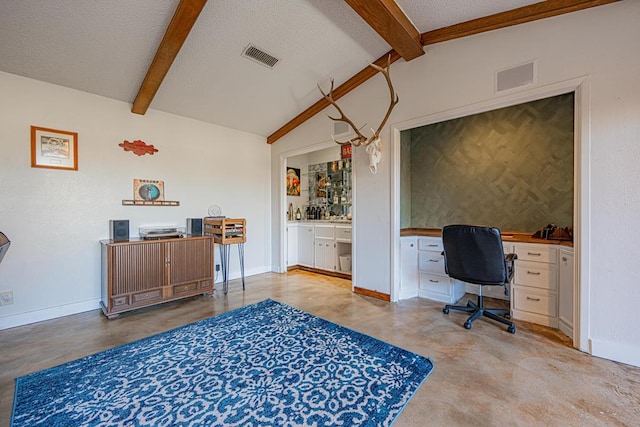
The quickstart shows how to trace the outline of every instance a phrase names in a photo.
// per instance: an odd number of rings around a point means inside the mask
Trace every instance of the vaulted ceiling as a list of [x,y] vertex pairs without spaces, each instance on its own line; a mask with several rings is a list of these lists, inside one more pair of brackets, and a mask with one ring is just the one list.
[[[0,5],[0,71],[11,73],[80,90],[133,104],[137,97],[144,110],[149,103],[151,108],[264,136],[272,143],[301,122],[326,106],[320,99],[316,84],[326,85],[334,77],[337,86],[348,82],[336,91],[340,97],[374,74],[368,64],[384,57],[395,47],[392,59],[409,60],[420,55],[422,46],[427,53],[429,44],[612,2],[613,0],[426,0],[246,0],[239,1],[203,0],[181,0],[187,7],[186,16],[173,16],[181,3],[177,0],[94,1],[78,0],[1,0]],[[252,44],[280,60],[272,69],[241,56],[245,48]],[[155,59],[166,66],[166,76],[155,67],[145,82],[145,77]],[[172,43],[156,54],[166,32]],[[189,32],[189,13],[195,22]],[[173,17],[174,33],[167,32]],[[172,51],[178,54],[172,63]],[[185,44],[176,43],[182,37]]]

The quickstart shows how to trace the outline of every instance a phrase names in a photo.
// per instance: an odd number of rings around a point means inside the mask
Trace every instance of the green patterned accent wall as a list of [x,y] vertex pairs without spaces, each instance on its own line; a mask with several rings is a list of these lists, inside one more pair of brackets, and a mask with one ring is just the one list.
[[440,228],[444,225],[458,223],[492,225],[504,231],[534,232],[550,222],[560,226],[573,226],[574,93],[554,97],[447,121],[404,131],[401,140],[401,227]]

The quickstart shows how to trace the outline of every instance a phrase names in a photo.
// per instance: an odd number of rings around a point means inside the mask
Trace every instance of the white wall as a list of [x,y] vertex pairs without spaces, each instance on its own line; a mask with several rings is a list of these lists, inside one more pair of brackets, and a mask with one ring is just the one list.
[[[13,290],[15,304],[0,307],[0,329],[71,313],[97,308],[100,295],[100,239],[108,238],[108,219],[129,219],[132,235],[136,235],[139,225],[170,224],[185,226],[186,217],[205,217],[210,204],[218,204],[226,216],[247,218],[248,238],[245,248],[245,266],[247,275],[271,270],[270,227],[270,147],[262,137],[205,123],[150,109],[145,116],[131,114],[129,104],[0,72],[0,228],[13,242],[0,267],[0,291]],[[54,170],[30,167],[30,125],[78,132],[78,171]],[[133,178],[164,180],[165,200],[180,200],[180,207],[142,207],[122,206],[122,199],[133,199]],[[122,149],[118,143],[140,139],[160,150],[153,155],[137,156]],[[233,279],[239,273],[235,248],[231,257],[230,272]]]
[[[387,293],[391,292],[392,227],[391,220],[391,150],[390,129],[394,124],[499,98],[494,91],[494,75],[496,71],[533,60],[537,60],[537,80],[533,87],[541,87],[588,75],[590,90],[590,139],[587,144],[591,161],[589,181],[582,183],[588,193],[588,241],[584,242],[583,279],[589,283],[590,294],[586,297],[590,319],[586,327],[593,354],[640,366],[640,310],[636,310],[640,297],[640,288],[637,284],[640,276],[640,225],[637,220],[640,209],[640,143],[640,57],[636,52],[640,37],[640,1],[623,1],[617,3],[426,47],[426,55],[408,63],[400,61],[392,66],[391,74],[400,101],[382,135],[383,159],[375,176],[368,172],[366,155],[362,149],[353,149],[356,193],[354,231],[355,286]],[[375,123],[384,113],[389,98],[382,76],[377,76],[340,100],[341,106],[355,123]],[[278,154],[328,140],[334,125],[324,114],[319,114],[274,144],[272,154],[272,170],[276,170]],[[274,223],[274,248],[278,248],[280,234]],[[272,182],[272,192],[278,183]]]

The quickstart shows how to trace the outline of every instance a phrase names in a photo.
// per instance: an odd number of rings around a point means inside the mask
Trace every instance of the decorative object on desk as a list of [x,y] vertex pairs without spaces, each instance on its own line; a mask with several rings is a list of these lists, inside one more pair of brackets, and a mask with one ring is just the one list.
[[74,132],[31,126],[31,167],[71,170],[78,170],[78,134]]
[[135,140],[132,142],[126,140],[118,145],[126,151],[130,151],[139,156],[147,154],[153,155],[154,153],[159,151],[152,145],[147,144],[141,140]]
[[38,425],[95,425],[107,420],[111,424],[161,425],[168,424],[201,425],[261,425],[270,419],[274,424],[307,425],[391,425],[433,369],[432,360],[322,319],[293,307],[269,299],[264,301],[38,372],[17,378],[11,425],[15,427]]
[[134,179],[133,183],[134,187],[134,200],[153,201],[164,201],[164,182],[157,180]]
[[565,228],[558,227],[551,235],[548,239],[552,240],[573,241],[573,231],[572,227],[563,227]]
[[286,190],[288,196],[300,196],[301,187],[300,174],[300,168],[288,168],[286,176]]
[[334,82],[331,78],[331,86],[328,94],[323,91],[318,84],[318,88],[322,95],[330,104],[334,106],[340,115],[340,117],[327,116],[334,121],[347,123],[355,133],[353,137],[346,141],[338,141],[333,134],[332,138],[338,145],[345,145],[350,144],[357,147],[361,145],[366,147],[366,151],[370,158],[370,170],[372,174],[377,174],[377,166],[381,159],[381,144],[379,135],[388,120],[393,109],[399,101],[399,97],[395,92],[391,81],[389,72],[391,63],[391,57],[389,54],[386,67],[381,67],[375,64],[369,64],[384,76],[390,91],[390,104],[387,110],[386,114],[376,130],[372,129],[373,135],[367,139],[349,118],[344,113],[334,99]]
[[562,228],[557,226],[553,224],[549,224],[543,228],[544,229],[539,230],[532,235],[531,237],[543,239],[550,240],[573,241],[573,231],[571,227],[566,227]]

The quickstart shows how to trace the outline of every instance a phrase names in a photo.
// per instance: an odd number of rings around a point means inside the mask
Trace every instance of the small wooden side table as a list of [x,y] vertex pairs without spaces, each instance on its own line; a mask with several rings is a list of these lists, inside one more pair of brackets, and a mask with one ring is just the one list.
[[238,244],[238,250],[243,290],[245,290],[244,263],[244,244],[246,240],[246,220],[242,218],[230,218],[204,217],[203,230],[204,234],[213,236],[215,243],[220,245],[221,262],[221,266],[223,277],[223,289],[225,296],[228,292],[229,262],[230,245],[234,244]]

